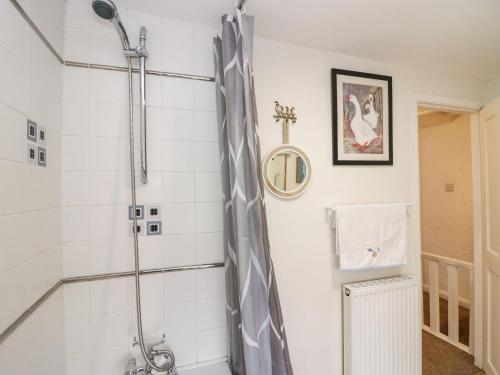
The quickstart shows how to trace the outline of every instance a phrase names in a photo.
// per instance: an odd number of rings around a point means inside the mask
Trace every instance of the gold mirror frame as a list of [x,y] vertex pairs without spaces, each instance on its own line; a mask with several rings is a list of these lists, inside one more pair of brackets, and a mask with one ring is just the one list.
[[[282,198],[288,199],[295,198],[301,195],[307,188],[310,182],[311,178],[312,170],[310,161],[306,154],[299,148],[288,144],[284,144],[271,150],[266,156],[262,168],[262,172],[265,186],[276,196]],[[306,163],[307,173],[304,180],[298,189],[289,192],[281,190],[275,187],[269,179],[268,173],[268,168],[270,163],[274,156],[285,151],[290,151],[300,156],[304,161]]]

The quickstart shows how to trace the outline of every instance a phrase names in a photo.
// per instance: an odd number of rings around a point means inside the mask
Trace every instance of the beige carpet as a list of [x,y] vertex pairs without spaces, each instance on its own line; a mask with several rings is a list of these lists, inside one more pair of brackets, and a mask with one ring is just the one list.
[[467,353],[424,331],[423,332],[423,341],[422,345],[423,353],[423,364],[422,375],[475,375],[484,374],[480,369],[474,366],[473,357]]

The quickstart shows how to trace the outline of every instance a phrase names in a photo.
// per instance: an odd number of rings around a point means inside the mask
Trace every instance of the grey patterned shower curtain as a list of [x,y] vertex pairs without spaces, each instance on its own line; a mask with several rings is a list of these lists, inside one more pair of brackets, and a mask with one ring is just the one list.
[[219,139],[224,201],[224,244],[226,279],[228,347],[228,360],[233,375],[293,375],[273,267],[270,254],[261,169],[261,160],[252,66],[253,32],[253,18],[237,11],[235,16],[227,15],[222,18],[221,36],[214,39],[217,105],[219,126]]

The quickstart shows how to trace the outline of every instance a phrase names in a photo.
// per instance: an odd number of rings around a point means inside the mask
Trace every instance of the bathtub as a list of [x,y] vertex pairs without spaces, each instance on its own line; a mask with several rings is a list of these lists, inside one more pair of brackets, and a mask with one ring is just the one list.
[[220,362],[218,363],[210,364],[197,367],[185,368],[178,368],[178,375],[231,375],[228,366],[226,362]]

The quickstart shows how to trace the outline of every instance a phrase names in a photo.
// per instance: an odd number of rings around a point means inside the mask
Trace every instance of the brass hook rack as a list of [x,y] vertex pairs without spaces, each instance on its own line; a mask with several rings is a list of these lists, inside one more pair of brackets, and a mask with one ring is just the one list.
[[282,130],[283,144],[289,144],[289,129],[290,121],[293,125],[297,121],[297,117],[295,113],[295,107],[291,107],[285,106],[280,105],[278,101],[274,101],[275,107],[275,112],[276,112],[273,116],[276,122],[283,121],[282,126],[283,126]]

